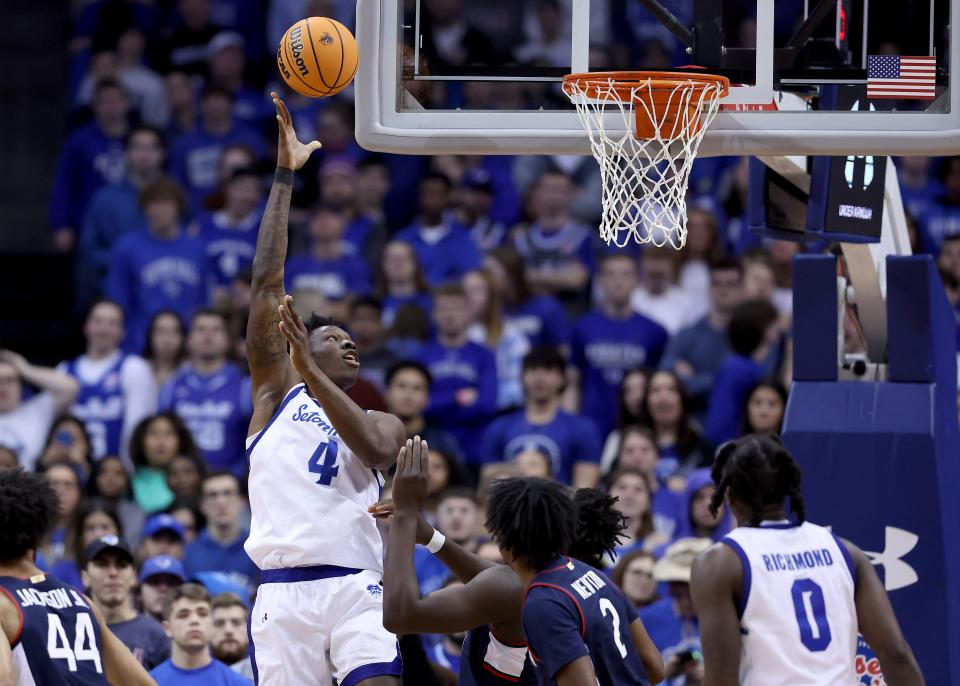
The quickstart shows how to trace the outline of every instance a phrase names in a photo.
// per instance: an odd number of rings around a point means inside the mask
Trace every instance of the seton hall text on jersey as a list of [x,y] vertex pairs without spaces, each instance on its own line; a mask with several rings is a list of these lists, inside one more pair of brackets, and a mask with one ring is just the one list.
[[587,573],[572,582],[570,585],[578,594],[583,599],[587,599],[606,585],[605,581],[596,573],[592,571],[588,571]]
[[15,590],[22,607],[41,606],[62,609],[73,606],[88,608],[87,604],[79,594],[73,589],[60,588],[47,591],[41,591],[30,588]]
[[318,424],[320,429],[329,436],[337,437],[338,435],[334,428],[326,422],[322,412],[314,411],[308,411],[309,404],[301,404],[290,418],[294,421]]
[[762,554],[761,558],[767,571],[773,572],[780,571],[800,571],[817,567],[833,566],[834,562],[830,552],[827,548],[791,553],[782,553]]

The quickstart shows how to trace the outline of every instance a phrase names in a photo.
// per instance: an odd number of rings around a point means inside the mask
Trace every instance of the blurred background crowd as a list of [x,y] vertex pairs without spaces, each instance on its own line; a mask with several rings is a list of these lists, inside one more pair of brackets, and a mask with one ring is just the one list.
[[[702,676],[695,613],[686,588],[693,556],[732,527],[729,513],[709,514],[713,448],[744,433],[780,431],[790,378],[791,261],[800,244],[760,241],[746,229],[747,159],[721,158],[698,161],[691,181],[687,246],[682,250],[605,247],[595,234],[601,206],[599,169],[588,156],[432,157],[371,154],[355,144],[352,90],[329,99],[308,99],[282,89],[272,63],[273,47],[287,26],[305,15],[331,16],[354,28],[354,4],[347,0],[88,0],[74,3],[69,44],[71,110],[48,201],[53,248],[71,258],[75,318],[84,342],[65,329],[59,357],[40,360],[29,347],[0,350],[0,466],[44,471],[61,499],[61,522],[38,554],[47,570],[90,591],[115,630],[150,668],[168,658],[171,641],[154,623],[171,588],[197,581],[213,595],[213,656],[247,673],[245,617],[259,572],[242,550],[247,530],[245,437],[252,405],[244,349],[252,257],[274,163],[275,127],[268,89],[283,94],[301,139],[318,138],[325,146],[296,177],[285,283],[302,315],[315,311],[341,320],[360,348],[361,379],[349,393],[364,408],[390,411],[430,444],[430,491],[425,517],[448,536],[487,557],[500,556],[481,526],[490,481],[509,475],[537,475],[577,487],[608,488],[629,523],[622,544],[607,561],[610,575],[637,608],[666,659],[672,684],[697,684]],[[466,65],[497,46],[515,62],[563,66],[565,0],[511,2],[519,35],[492,39],[489,26],[505,3],[491,3],[488,16],[455,0],[424,0],[425,58],[430,65]],[[952,303],[960,301],[960,163],[955,159],[906,158],[897,161],[915,249],[935,254]],[[592,2],[597,49],[613,67],[655,61],[670,49],[653,19],[627,0]],[[419,94],[434,106],[515,107],[544,90],[496,92],[476,83]],[[434,666],[409,683],[455,683],[461,636],[435,636],[404,645]],[[416,565],[423,594],[451,582],[444,566],[420,549]],[[862,336],[849,312],[844,325],[844,352],[863,353]],[[752,20],[744,14],[730,30],[749,37]]]

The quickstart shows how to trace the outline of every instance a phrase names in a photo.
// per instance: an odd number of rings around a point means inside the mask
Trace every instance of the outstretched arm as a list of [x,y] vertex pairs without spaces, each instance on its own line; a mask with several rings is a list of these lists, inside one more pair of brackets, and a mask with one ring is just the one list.
[[292,191],[293,172],[302,167],[312,152],[321,146],[316,140],[304,145],[297,139],[289,112],[276,93],[271,93],[276,110],[279,132],[277,169],[260,227],[252,270],[251,303],[246,335],[246,347],[251,374],[254,411],[249,434],[257,433],[265,426],[281,401],[283,395],[294,382],[294,374],[287,355],[286,342],[278,327],[279,323],[278,308],[281,304],[284,292],[284,263],[287,254],[288,232],[288,216]]
[[55,412],[63,412],[73,403],[77,396],[80,388],[78,382],[69,375],[52,368],[44,368],[30,364],[22,355],[8,350],[0,350],[0,361],[13,365],[24,381],[50,393],[54,400]]
[[690,588],[700,625],[705,672],[702,686],[737,686],[739,682],[739,664],[741,648],[740,625],[735,603],[741,591],[743,574],[741,563],[734,552],[725,544],[717,543],[697,557],[693,563]]
[[885,590],[868,558],[858,547],[845,540],[841,543],[846,546],[853,560],[856,573],[855,586],[855,600],[859,629],[867,643],[877,655],[886,683],[892,686],[923,686],[924,679],[914,656],[902,633]]

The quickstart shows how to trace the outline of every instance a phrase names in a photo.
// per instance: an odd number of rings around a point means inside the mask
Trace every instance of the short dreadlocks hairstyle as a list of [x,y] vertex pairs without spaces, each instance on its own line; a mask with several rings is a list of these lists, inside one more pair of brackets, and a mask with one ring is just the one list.
[[486,527],[495,542],[514,556],[523,560],[536,571],[540,571],[562,554],[568,551],[577,534],[578,522],[577,508],[565,487],[555,482],[539,478],[510,478],[497,482],[491,489],[487,506]]
[[619,544],[622,532],[626,527],[626,519],[614,506],[618,499],[598,489],[583,488],[576,491],[573,498],[577,511],[577,526],[575,538],[568,548],[567,553],[572,557],[599,569],[603,568],[603,558]]
[[347,330],[346,326],[342,323],[331,317],[319,315],[314,311],[309,318],[304,323],[309,337],[315,330],[329,326],[334,326],[342,329],[345,331]]
[[802,472],[778,436],[752,434],[723,444],[716,453],[711,475],[717,486],[710,504],[710,511],[716,515],[728,492],[751,509],[751,524],[757,526],[761,523],[764,506],[776,505],[781,507],[788,497],[791,510],[800,524],[807,518],[801,488]]
[[53,527],[56,521],[59,505],[56,495],[43,475],[31,474],[18,469],[0,471],[0,561],[5,562],[14,561],[24,556],[31,549],[35,550],[46,535]]

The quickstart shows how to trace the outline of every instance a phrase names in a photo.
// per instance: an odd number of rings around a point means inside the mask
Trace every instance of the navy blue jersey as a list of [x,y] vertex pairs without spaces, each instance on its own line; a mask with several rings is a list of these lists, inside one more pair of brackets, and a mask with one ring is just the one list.
[[505,686],[509,684],[517,684],[521,686],[535,686],[537,682],[535,670],[526,658],[527,644],[514,644],[498,639],[490,626],[480,626],[468,632],[462,647],[459,674],[459,686]]
[[29,579],[0,576],[0,591],[7,595],[16,606],[21,616],[21,631],[11,643],[18,686],[106,686],[108,682],[105,676],[101,654],[101,634],[97,620],[84,597],[76,590],[53,577],[41,574]]
[[522,614],[523,626],[541,685],[548,686],[555,684],[555,676],[564,666],[583,656],[590,656],[600,686],[649,686],[649,682],[632,640],[630,624],[637,619],[636,611],[609,579],[589,565],[570,558],[561,558],[534,577],[526,593]]

